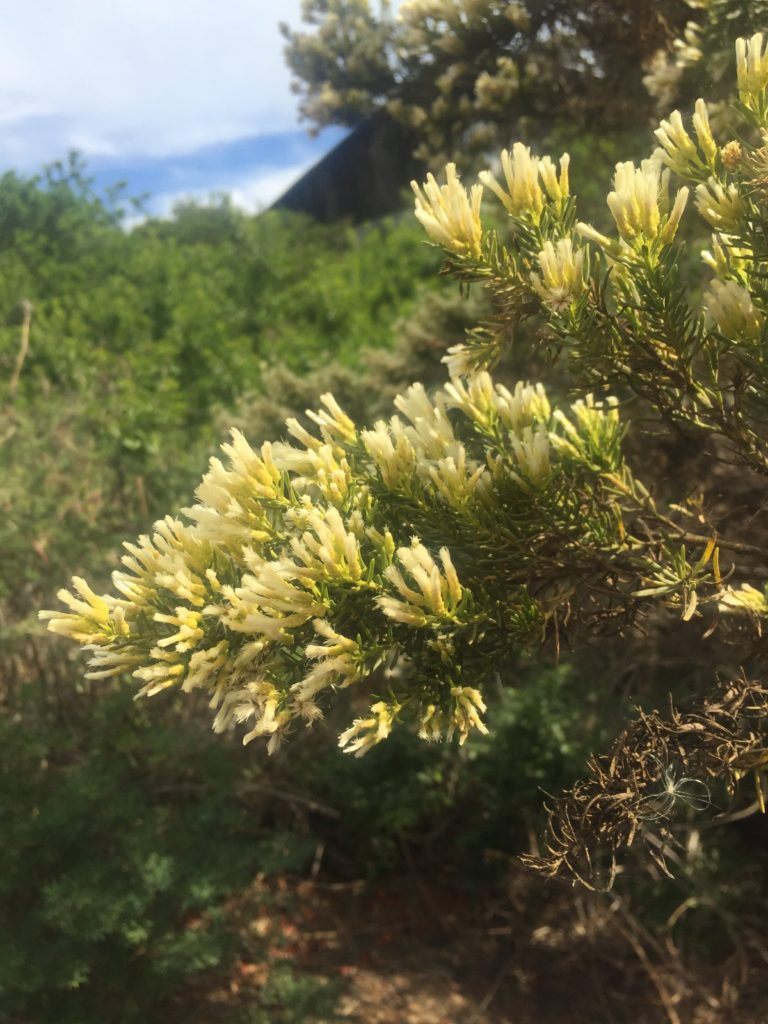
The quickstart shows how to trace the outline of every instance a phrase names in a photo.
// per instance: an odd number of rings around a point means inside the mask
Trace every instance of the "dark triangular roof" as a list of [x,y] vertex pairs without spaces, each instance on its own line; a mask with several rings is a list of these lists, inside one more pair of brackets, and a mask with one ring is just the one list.
[[385,114],[378,114],[355,128],[339,143],[293,185],[272,205],[272,209],[286,209],[307,213],[319,221],[328,222],[344,219],[360,222],[377,218],[402,208],[402,194],[411,179],[423,177],[424,165],[412,157],[413,139],[404,127]]

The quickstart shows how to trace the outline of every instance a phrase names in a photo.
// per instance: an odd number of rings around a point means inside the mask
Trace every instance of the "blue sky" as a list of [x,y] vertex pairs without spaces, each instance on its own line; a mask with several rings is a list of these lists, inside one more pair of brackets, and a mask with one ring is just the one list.
[[129,194],[151,193],[150,211],[165,215],[179,198],[227,191],[240,206],[253,210],[269,204],[344,135],[340,129],[329,129],[313,139],[299,122],[277,23],[282,19],[297,27],[300,22],[300,0],[98,0],[30,0],[24,5],[4,0],[0,25],[0,169],[30,172],[76,148],[86,159],[91,173],[102,186],[125,179]]

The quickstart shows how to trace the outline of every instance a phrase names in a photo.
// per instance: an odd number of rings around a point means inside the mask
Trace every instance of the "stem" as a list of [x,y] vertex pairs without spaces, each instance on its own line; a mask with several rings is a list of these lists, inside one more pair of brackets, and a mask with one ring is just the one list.
[[14,401],[24,363],[28,354],[31,322],[33,309],[32,303],[24,298],[21,303],[23,311],[23,319],[21,333],[20,344],[12,374],[9,383],[9,401]]

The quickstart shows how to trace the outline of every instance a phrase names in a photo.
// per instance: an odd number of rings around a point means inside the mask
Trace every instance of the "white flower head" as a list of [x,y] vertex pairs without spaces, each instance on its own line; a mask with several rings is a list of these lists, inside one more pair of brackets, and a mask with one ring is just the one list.
[[373,429],[362,431],[361,436],[366,450],[376,465],[386,486],[394,491],[408,489],[414,476],[416,465],[416,452],[405,431],[403,424],[397,417],[393,417],[389,424],[382,420],[376,422]]
[[361,757],[377,744],[389,736],[396,716],[400,708],[396,705],[390,705],[383,701],[380,701],[370,707],[371,716],[355,720],[352,726],[343,732],[339,737],[339,745],[345,753],[352,753],[357,757]]
[[545,390],[541,384],[532,385],[518,380],[513,392],[501,384],[495,384],[489,373],[482,371],[463,380],[456,378],[445,387],[446,404],[448,408],[458,409],[485,433],[494,436],[499,424],[520,435],[526,427],[548,422],[552,411]]
[[703,52],[701,48],[701,28],[697,22],[687,22],[682,38],[674,40],[673,45],[677,65],[682,68],[689,67],[699,62],[703,56]]
[[[430,398],[422,384],[417,383],[411,386],[402,394],[395,397],[394,404],[399,411],[411,424],[402,428],[416,452],[417,465],[423,465],[426,460],[438,460],[455,453],[457,443],[453,427],[446,413],[445,395],[439,391],[435,394],[434,401]],[[400,422],[396,417],[389,424],[394,431],[401,429]]]
[[702,183],[697,186],[695,194],[695,205],[697,210],[706,221],[718,231],[729,232],[736,232],[742,224],[745,212],[745,205],[738,188],[734,183],[730,183],[726,188],[711,176],[706,183]]
[[[543,423],[534,428],[527,426],[517,433],[510,431],[508,435],[508,442],[514,455],[516,468],[511,470],[505,467],[507,473],[526,491],[530,491],[532,487],[541,487],[549,480],[551,473],[550,448],[549,432]],[[498,459],[494,467],[497,473],[502,471]]]
[[680,80],[682,76],[682,70],[670,57],[666,49],[662,48],[654,53],[644,66],[646,73],[643,78],[643,84],[649,93],[657,102],[657,106],[662,109],[669,109],[673,102],[678,90]]
[[270,737],[266,748],[269,754],[274,753],[283,740],[286,728],[293,717],[290,710],[285,705],[283,694],[269,681],[262,680],[251,682],[226,694],[221,707],[214,721],[214,731],[222,733],[233,721],[237,723],[253,722],[251,729],[243,736],[243,744],[247,744],[259,736]]
[[453,713],[448,732],[448,739],[452,738],[454,731],[458,731],[460,745],[464,744],[473,728],[483,734],[487,734],[488,730],[480,716],[486,711],[486,706],[481,694],[477,689],[470,687],[462,687],[456,686],[451,689],[451,695],[453,699]]
[[306,527],[302,534],[291,538],[290,545],[297,562],[294,568],[297,576],[303,580],[316,581],[332,580],[361,581],[365,569],[360,550],[359,538],[349,528],[336,507],[310,509],[297,513],[296,520]]
[[313,624],[316,632],[326,642],[308,644],[305,649],[305,655],[316,662],[304,678],[290,687],[297,704],[297,709],[303,714],[301,705],[309,703],[314,704],[315,697],[323,690],[331,686],[344,688],[350,685],[361,677],[360,664],[360,650],[357,641],[338,633],[327,619],[316,619]]
[[553,201],[565,200],[570,195],[569,180],[570,155],[566,153],[561,156],[559,163],[560,169],[559,176],[551,159],[548,155],[541,158],[539,165],[539,173],[546,192]]
[[437,461],[436,465],[429,467],[429,475],[437,493],[444,502],[453,508],[461,508],[477,497],[483,497],[487,492],[487,469],[475,460],[467,457],[465,446],[458,441],[453,453]]
[[755,306],[748,290],[732,280],[722,281],[715,279],[704,296],[705,305],[722,334],[734,337],[743,336],[750,340],[758,340],[761,336],[765,317]]
[[81,577],[73,577],[72,584],[80,599],[63,589],[58,592],[57,598],[71,609],[71,613],[64,613],[56,611],[41,611],[38,618],[48,621],[48,630],[86,644],[107,644],[113,635],[110,626],[110,606],[106,598],[99,597]]
[[422,189],[414,180],[411,185],[415,195],[415,214],[430,238],[448,250],[461,255],[479,256],[481,251],[482,228],[480,210],[483,189],[481,185],[473,185],[468,194],[462,185],[456,171],[455,163],[448,163],[445,168],[446,183],[440,187],[433,175],[429,173]]
[[320,401],[325,408],[318,411],[306,410],[307,416],[315,422],[320,428],[324,441],[330,445],[338,441],[350,443],[356,440],[357,434],[354,422],[350,418],[341,408],[332,393],[326,393],[320,396]]
[[476,358],[472,348],[463,343],[459,343],[448,348],[446,355],[442,357],[441,361],[447,366],[450,377],[453,378],[470,374],[476,369]]
[[688,198],[688,188],[682,188],[678,192],[671,210],[667,214],[669,170],[663,170],[660,159],[646,159],[638,169],[632,162],[617,163],[613,191],[609,193],[607,201],[621,237],[627,244],[639,241],[651,242],[659,238],[663,242],[672,242]]
[[737,39],[735,43],[737,80],[740,98],[745,105],[750,105],[752,101],[758,98],[768,85],[768,53],[764,46],[763,32],[758,32],[748,39],[742,38]]
[[[519,217],[529,217],[537,223],[545,204],[545,196],[539,181],[539,158],[531,155],[530,148],[518,142],[513,147],[511,155],[506,149],[501,152],[501,166],[506,185],[506,189],[501,186],[490,171],[484,171],[479,174],[480,181],[495,193],[510,214]],[[567,163],[566,165],[566,183],[567,181]]]
[[[419,628],[426,625],[430,618],[453,620],[465,592],[459,581],[448,548],[440,548],[439,556],[442,563],[442,572],[431,555],[418,538],[414,538],[410,547],[400,547],[395,554],[400,567],[393,564],[385,570],[386,577],[400,597],[382,596],[375,601],[389,619]],[[407,573],[410,582],[406,580],[401,569]]]
[[662,120],[659,127],[654,133],[662,148],[663,162],[676,173],[685,176],[690,172],[691,166],[695,166],[698,159],[698,148],[684,127],[680,111],[676,110],[671,113],[668,120]]
[[693,123],[698,143],[708,165],[712,164],[718,152],[718,147],[711,132],[707,103],[700,97],[696,102],[693,118]]
[[716,233],[712,237],[712,245],[710,250],[702,250],[701,255],[702,260],[722,278],[748,270],[752,263],[752,253],[748,250],[733,245],[730,237]]
[[554,312],[559,313],[569,308],[584,290],[584,260],[585,254],[584,250],[575,250],[571,238],[562,238],[554,245],[549,239],[545,242],[543,250],[539,254],[539,263],[542,274],[531,274],[531,280],[535,289],[546,306]]
[[326,609],[322,602],[310,590],[297,581],[311,577],[314,571],[319,575],[321,571],[313,563],[312,568],[300,566],[287,559],[268,561],[254,555],[250,562],[255,572],[243,575],[240,588],[224,588],[224,595],[228,603],[221,613],[221,620],[229,629],[239,633],[254,634],[258,637],[277,642],[284,642],[290,630],[303,626],[310,618],[323,615]]

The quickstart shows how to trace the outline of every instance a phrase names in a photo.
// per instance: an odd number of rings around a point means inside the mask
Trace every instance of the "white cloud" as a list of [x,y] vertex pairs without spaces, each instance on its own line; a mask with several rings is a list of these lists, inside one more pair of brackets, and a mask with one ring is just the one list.
[[[153,198],[149,205],[151,216],[170,217],[175,205],[186,200],[192,200],[203,203],[220,194],[226,193],[236,206],[250,213],[255,213],[267,208],[310,168],[315,161],[314,157],[288,167],[274,168],[266,167],[255,173],[251,173],[239,179],[231,180],[218,187],[214,185],[204,190],[185,190],[163,193]],[[124,226],[130,228],[142,222],[147,218],[140,216],[127,219]]]
[[234,204],[250,212],[256,212],[267,207],[277,199],[316,162],[313,160],[307,163],[287,168],[268,169],[263,173],[246,178],[228,190]]
[[34,0],[25,4],[5,4],[0,39],[0,163],[30,166],[61,156],[68,148],[79,148],[87,154],[118,154],[162,157],[257,134],[289,130],[296,125],[296,101],[290,90],[278,21],[300,24],[300,0],[162,0]]

